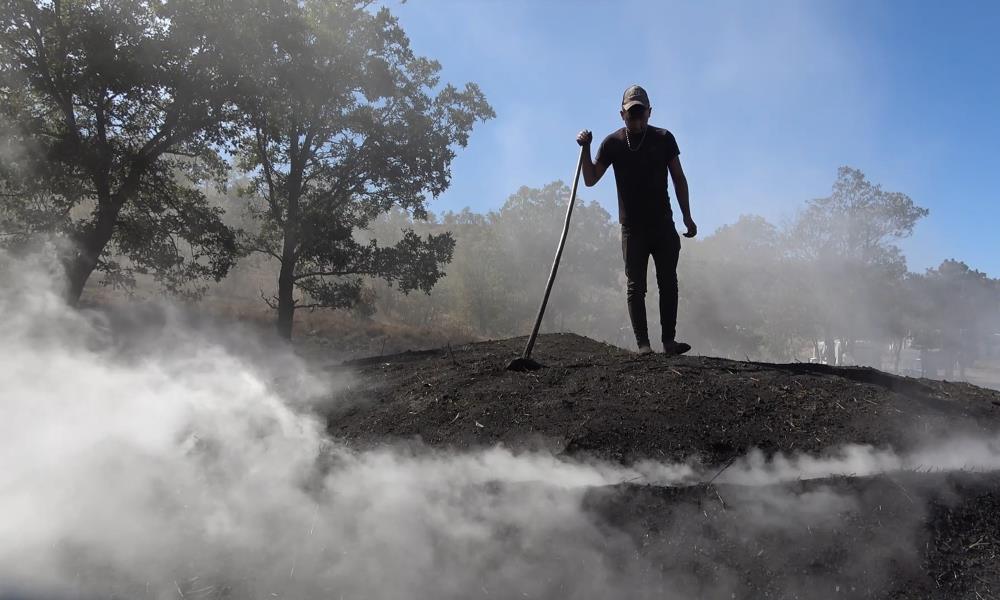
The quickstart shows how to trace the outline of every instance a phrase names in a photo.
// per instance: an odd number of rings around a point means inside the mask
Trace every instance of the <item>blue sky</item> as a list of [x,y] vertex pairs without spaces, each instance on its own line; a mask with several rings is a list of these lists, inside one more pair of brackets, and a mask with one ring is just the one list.
[[[558,178],[570,182],[579,152],[573,138],[581,128],[593,129],[597,140],[621,125],[618,113],[622,91],[633,82],[647,88],[653,108],[651,122],[675,133],[691,189],[692,212],[704,236],[745,213],[759,214],[778,224],[790,219],[806,200],[828,195],[839,165],[854,166],[888,190],[905,193],[930,212],[903,246],[911,270],[921,272],[947,258],[958,258],[994,277],[1000,277],[1000,247],[995,230],[1000,218],[1000,78],[1000,2],[864,2],[860,1],[644,2],[489,0],[415,0],[387,3],[408,34],[415,52],[441,61],[444,82],[480,84],[498,117],[477,127],[467,148],[458,152],[450,189],[428,205],[436,213],[468,206],[480,213],[497,208],[521,185],[540,186]],[[618,214],[611,172],[594,189],[581,187],[580,198],[598,201],[616,218]]]

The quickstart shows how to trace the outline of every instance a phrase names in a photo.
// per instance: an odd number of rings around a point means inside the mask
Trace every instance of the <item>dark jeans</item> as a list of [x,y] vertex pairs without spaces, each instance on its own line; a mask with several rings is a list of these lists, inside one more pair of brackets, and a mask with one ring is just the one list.
[[678,305],[678,284],[676,271],[680,252],[680,240],[672,221],[654,226],[622,226],[622,244],[627,282],[627,307],[638,345],[649,344],[645,303],[648,258],[652,254],[659,294],[659,304],[662,334],[661,338],[664,343],[674,340]]

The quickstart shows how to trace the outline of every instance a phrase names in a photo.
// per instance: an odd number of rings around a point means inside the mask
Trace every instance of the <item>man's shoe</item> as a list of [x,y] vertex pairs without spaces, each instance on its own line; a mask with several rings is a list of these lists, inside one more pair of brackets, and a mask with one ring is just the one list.
[[664,354],[669,355],[680,355],[687,352],[692,348],[689,344],[681,342],[672,341],[664,342]]
[[640,344],[638,347],[637,353],[641,355],[647,355],[653,353],[652,347],[648,344]]

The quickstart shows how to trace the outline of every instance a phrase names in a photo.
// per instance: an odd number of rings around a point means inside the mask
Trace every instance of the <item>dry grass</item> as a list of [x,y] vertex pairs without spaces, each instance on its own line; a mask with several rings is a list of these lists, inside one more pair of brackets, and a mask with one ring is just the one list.
[[[448,344],[461,344],[482,339],[468,327],[444,318],[431,325],[414,325],[388,315],[376,314],[370,318],[348,310],[315,309],[295,311],[293,338],[295,349],[307,357],[329,361],[397,353],[405,351],[442,347]],[[185,310],[199,317],[222,323],[236,323],[247,325],[264,335],[272,333],[276,316],[275,311],[269,308],[260,297],[254,297],[231,286],[214,286],[200,301],[174,301]],[[128,292],[94,284],[88,285],[82,299],[83,305],[109,310],[124,309],[162,301],[164,297],[151,282],[140,281],[134,290]]]

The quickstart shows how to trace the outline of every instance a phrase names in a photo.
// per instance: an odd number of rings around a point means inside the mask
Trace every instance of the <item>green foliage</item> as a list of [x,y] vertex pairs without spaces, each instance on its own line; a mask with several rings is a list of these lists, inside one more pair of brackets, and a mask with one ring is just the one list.
[[748,355],[759,355],[766,344],[773,345],[769,353],[782,355],[787,352],[786,344],[774,341],[781,318],[787,316],[785,298],[787,281],[782,275],[783,260],[779,234],[775,227],[759,216],[743,215],[733,224],[724,226],[700,242],[685,242],[682,260],[679,265],[681,303],[679,309],[679,324],[685,336],[697,340],[704,352],[716,355],[743,358]]
[[[377,239],[392,239],[401,228],[413,227],[425,232],[451,231],[455,240],[455,258],[448,266],[448,272],[428,298],[399,298],[384,293],[387,289],[378,289],[378,310],[414,324],[426,325],[435,320],[450,329],[465,328],[481,337],[505,337],[528,334],[535,318],[563,225],[570,191],[566,183],[554,182],[540,188],[521,187],[500,209],[483,215],[466,209],[458,213],[450,212],[426,222],[414,222],[402,211],[390,213],[373,224],[371,232]],[[627,318],[620,296],[621,248],[616,225],[609,214],[596,202],[587,203],[578,197],[567,242],[542,327],[542,331],[574,331],[602,340],[620,342],[620,331]]]
[[[256,49],[259,59],[251,72],[260,87],[241,104],[247,129],[238,146],[239,166],[253,174],[245,191],[256,203],[260,231],[246,239],[246,248],[275,257],[282,265],[277,297],[271,302],[279,309],[279,325],[284,335],[291,335],[291,313],[300,306],[348,307],[361,299],[362,277],[377,276],[396,283],[402,291],[429,290],[442,275],[441,266],[451,259],[454,241],[446,232],[419,238],[410,231],[393,248],[355,242],[353,234],[393,207],[402,207],[418,218],[426,216],[425,196],[439,194],[449,185],[453,146],[466,146],[473,123],[495,116],[478,87],[470,82],[461,90],[449,85],[439,86],[437,62],[413,55],[405,34],[387,9],[371,12],[367,2],[309,0],[301,3],[272,5],[261,15],[260,27],[275,33],[274,44]],[[306,294],[293,298],[291,286]]]
[[913,334],[915,347],[926,349],[960,349],[966,353],[979,355],[994,343],[995,334],[1000,333],[1000,280],[988,278],[986,274],[971,268],[963,262],[946,259],[937,269],[930,269],[923,275],[916,275],[911,278],[910,289],[915,300],[913,314]]
[[[518,328],[517,334],[530,332],[546,283],[564,223],[566,210],[571,190],[564,182],[557,181],[538,189],[522,187],[490,218],[506,255],[507,271],[503,282],[506,289],[516,291],[517,299],[512,299],[516,314],[525,316],[515,322],[527,324],[527,332],[523,324]],[[620,238],[609,214],[596,202],[586,203],[579,198],[573,212],[570,231],[544,321],[551,329],[564,330],[569,326],[585,327],[589,332],[602,330],[587,321],[601,314],[601,320],[616,323],[618,319],[608,319],[605,290],[618,288],[618,275],[621,270],[621,253]],[[613,331],[605,325],[601,338],[609,337]]]
[[1,0],[0,5],[0,115],[7,150],[1,174],[5,187],[3,211],[7,226],[16,229],[15,240],[43,231],[68,240],[63,260],[69,281],[68,299],[74,303],[95,267],[112,275],[114,282],[127,283],[135,272],[152,272],[169,289],[178,290],[192,277],[222,278],[234,260],[234,235],[221,224],[219,212],[209,206],[197,184],[220,176],[223,166],[216,153],[235,123],[233,99],[242,85],[230,66],[242,55],[227,32],[233,31],[231,2],[97,0]]
[[840,167],[831,196],[810,201],[795,223],[790,233],[793,243],[790,247],[796,256],[816,261],[846,263],[851,266],[878,267],[888,275],[901,276],[905,271],[905,261],[898,247],[892,242],[909,236],[918,220],[928,214],[927,209],[919,207],[904,193],[884,191],[881,186],[870,183],[861,171],[848,167]]
[[[166,290],[179,295],[198,295],[202,289],[191,287],[190,282],[205,279],[219,281],[228,273],[237,255],[235,234],[222,222],[223,209],[210,205],[203,191],[177,181],[176,177],[170,175],[160,178],[151,173],[144,179],[136,200],[125,205],[119,214],[112,249],[130,262],[129,272],[149,274]],[[98,267],[106,273],[112,273],[119,267],[116,260],[101,261]],[[171,161],[163,160],[164,167]]]
[[789,255],[805,282],[802,299],[816,326],[816,336],[826,339],[828,348],[833,348],[832,340],[838,338],[847,342],[857,339],[888,336],[895,337],[900,325],[888,317],[887,305],[893,298],[888,292],[901,284],[906,274],[905,258],[895,242],[910,235],[917,221],[928,214],[927,210],[917,206],[906,194],[886,191],[867,180],[861,171],[843,166],[839,171],[830,196],[810,201],[786,233]]

